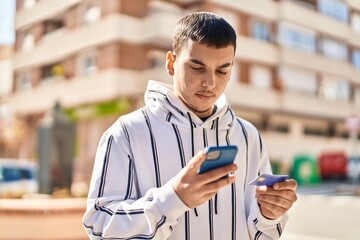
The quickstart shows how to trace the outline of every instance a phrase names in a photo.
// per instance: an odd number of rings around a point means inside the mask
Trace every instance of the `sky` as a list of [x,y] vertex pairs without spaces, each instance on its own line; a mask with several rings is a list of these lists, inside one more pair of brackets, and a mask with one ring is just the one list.
[[13,44],[15,40],[14,25],[14,20],[15,12],[16,0],[1,0],[0,3],[0,45],[11,45]]

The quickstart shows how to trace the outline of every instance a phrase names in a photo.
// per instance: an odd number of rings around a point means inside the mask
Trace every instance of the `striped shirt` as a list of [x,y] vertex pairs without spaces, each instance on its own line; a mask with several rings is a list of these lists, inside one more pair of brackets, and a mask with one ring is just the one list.
[[[103,134],[98,147],[88,197],[87,207],[83,220],[83,224],[90,238],[95,239],[201,239],[219,240],[232,239],[278,239],[288,218],[286,214],[279,219],[269,220],[261,215],[255,196],[255,187],[248,185],[249,181],[262,173],[270,173],[271,169],[267,153],[260,135],[255,127],[245,120],[235,116],[223,94],[216,103],[216,112],[204,122],[193,113],[173,94],[170,86],[150,80],[145,95],[146,106],[129,114],[122,116]],[[194,209],[189,209],[178,197],[172,187],[172,179],[198,151],[207,146],[219,146],[222,145],[237,145],[239,150],[235,160],[238,167],[236,173],[236,182],[221,189],[214,198]]]

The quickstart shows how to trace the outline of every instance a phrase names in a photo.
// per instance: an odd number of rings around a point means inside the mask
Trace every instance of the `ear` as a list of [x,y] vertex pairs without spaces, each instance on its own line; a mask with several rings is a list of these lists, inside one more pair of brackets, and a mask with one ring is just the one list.
[[168,51],[166,55],[166,62],[165,66],[168,74],[171,76],[175,75],[174,74],[174,64],[176,57],[171,51]]

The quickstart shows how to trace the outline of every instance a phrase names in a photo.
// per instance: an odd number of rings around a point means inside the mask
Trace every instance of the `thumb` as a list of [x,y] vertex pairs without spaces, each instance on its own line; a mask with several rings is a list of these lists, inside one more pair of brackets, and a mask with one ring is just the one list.
[[193,171],[197,173],[197,172],[201,165],[205,160],[206,159],[206,155],[204,151],[200,150],[201,151],[197,152],[195,156],[188,162],[187,167],[191,169]]

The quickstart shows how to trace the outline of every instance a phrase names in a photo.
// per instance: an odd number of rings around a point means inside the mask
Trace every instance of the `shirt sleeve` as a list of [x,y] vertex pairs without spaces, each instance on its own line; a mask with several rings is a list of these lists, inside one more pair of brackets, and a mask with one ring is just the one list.
[[270,220],[264,217],[261,213],[258,205],[256,200],[252,202],[250,214],[248,218],[248,226],[251,237],[251,239],[258,240],[271,240],[280,238],[283,230],[288,219],[287,213],[277,219]]
[[105,133],[100,141],[96,156],[88,195],[86,212],[83,217],[83,224],[90,239],[105,239],[109,238],[124,239],[167,239],[171,234],[172,226],[176,224],[178,219],[183,213],[189,209],[178,197],[173,189],[171,180],[159,188],[152,188],[148,190],[144,196],[140,196],[137,190],[136,172],[134,166],[129,144],[126,144],[126,136],[115,136]]
[[[247,220],[248,228],[250,233],[251,239],[258,240],[262,240],[279,239],[286,224],[288,219],[288,214],[286,213],[282,216],[276,219],[271,220],[264,217],[261,212],[256,198],[253,195],[253,200],[250,209],[250,213]],[[260,157],[258,173],[272,173],[271,167],[267,151],[265,148],[260,135],[259,136],[259,145]]]

